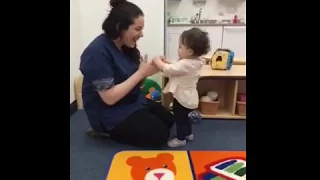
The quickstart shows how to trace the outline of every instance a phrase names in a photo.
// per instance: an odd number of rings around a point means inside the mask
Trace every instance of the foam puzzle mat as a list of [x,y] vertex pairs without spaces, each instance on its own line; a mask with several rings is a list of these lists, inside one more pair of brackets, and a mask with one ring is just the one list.
[[115,155],[109,168],[106,180],[246,180],[246,151],[122,151]]

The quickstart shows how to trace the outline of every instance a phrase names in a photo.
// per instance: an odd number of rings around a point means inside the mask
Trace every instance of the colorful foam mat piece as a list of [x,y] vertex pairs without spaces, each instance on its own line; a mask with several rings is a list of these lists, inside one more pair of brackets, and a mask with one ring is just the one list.
[[246,151],[123,151],[116,154],[114,157],[107,174],[106,180],[246,180]]

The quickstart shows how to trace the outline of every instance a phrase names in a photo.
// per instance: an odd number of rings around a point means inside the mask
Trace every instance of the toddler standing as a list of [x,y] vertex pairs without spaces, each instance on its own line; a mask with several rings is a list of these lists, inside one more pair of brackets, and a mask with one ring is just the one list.
[[198,107],[199,101],[199,97],[197,89],[197,84],[200,74],[201,69],[203,65],[203,62],[200,58],[201,55],[207,54],[210,49],[210,44],[208,34],[197,28],[193,28],[183,32],[180,36],[178,50],[179,60],[174,63],[168,63],[159,57],[153,59],[153,63],[164,73],[164,75],[169,77],[169,81],[165,88],[164,87],[163,93],[172,93],[174,98],[173,103],[173,113],[175,118],[177,135],[174,139],[168,141],[168,147],[180,147],[186,145],[187,140],[191,142],[194,138],[194,135],[192,133],[192,127],[191,122],[188,117],[189,113]]

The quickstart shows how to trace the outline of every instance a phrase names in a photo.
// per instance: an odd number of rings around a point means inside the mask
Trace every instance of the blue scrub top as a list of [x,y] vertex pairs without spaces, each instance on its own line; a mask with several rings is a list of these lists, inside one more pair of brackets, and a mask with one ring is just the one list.
[[145,96],[141,94],[140,84],[138,84],[122,99],[115,104],[110,106],[103,102],[97,91],[111,88],[115,85],[121,83],[127,79],[138,70],[138,65],[132,60],[120,51],[115,45],[111,39],[104,34],[101,34],[90,43],[81,56],[80,70],[84,76],[82,91],[82,95],[84,108],[90,123],[93,129],[100,132],[104,132],[107,130],[111,130],[114,128],[126,118],[135,111],[144,108],[147,103]]

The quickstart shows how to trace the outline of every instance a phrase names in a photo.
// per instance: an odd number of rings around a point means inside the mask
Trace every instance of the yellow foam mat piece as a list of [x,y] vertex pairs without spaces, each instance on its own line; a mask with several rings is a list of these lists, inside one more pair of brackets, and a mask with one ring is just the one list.
[[189,160],[187,151],[123,151],[116,154],[113,160],[106,180],[193,180],[193,175]]
[[122,151],[115,155],[111,164],[109,170],[106,180],[246,180],[246,151],[168,151]]

